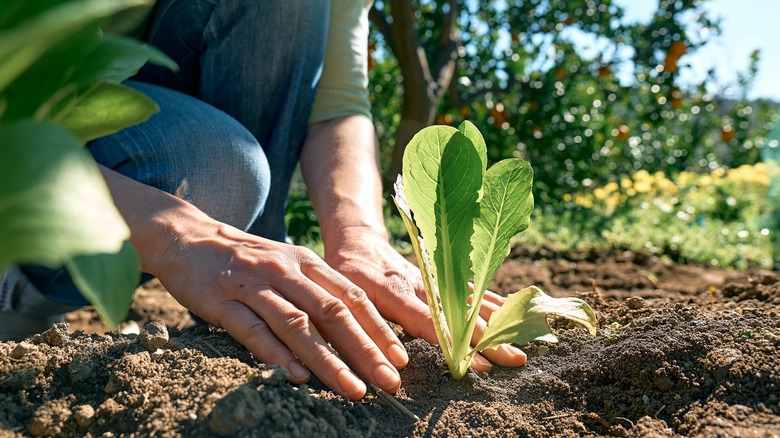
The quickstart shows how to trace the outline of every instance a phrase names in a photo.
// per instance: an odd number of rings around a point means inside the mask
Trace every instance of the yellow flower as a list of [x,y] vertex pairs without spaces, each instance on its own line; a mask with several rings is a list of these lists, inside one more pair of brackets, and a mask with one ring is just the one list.
[[583,196],[579,194],[576,194],[574,198],[574,202],[578,205],[586,208],[590,208],[593,207],[593,201],[590,199]]
[[604,186],[604,190],[608,193],[613,193],[617,191],[619,187],[617,183],[613,181],[611,181]]
[[679,174],[678,175],[676,179],[680,187],[687,187],[692,181],[695,177],[695,173],[691,172],[684,171]]
[[648,181],[651,177],[648,171],[644,169],[642,169],[634,173],[633,178],[635,182],[644,181]]
[[632,187],[633,183],[631,179],[627,177],[622,177],[621,180],[620,184],[623,189],[629,189]]
[[652,191],[652,188],[651,183],[645,180],[639,180],[641,181],[636,181],[634,185],[634,188],[637,193],[648,193]]

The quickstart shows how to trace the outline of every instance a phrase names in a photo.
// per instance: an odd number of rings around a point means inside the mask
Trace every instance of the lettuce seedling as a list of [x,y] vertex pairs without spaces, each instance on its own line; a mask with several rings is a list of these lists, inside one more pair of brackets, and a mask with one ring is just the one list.
[[402,172],[395,184],[395,201],[408,231],[421,272],[436,333],[451,374],[458,380],[465,375],[476,352],[506,343],[524,344],[534,340],[558,342],[547,322],[547,315],[561,316],[583,326],[595,335],[596,319],[592,308],[582,300],[574,298],[552,298],[534,286],[512,293],[500,309],[492,314],[480,339],[473,348],[470,343],[479,315],[479,310],[488,284],[510,251],[510,238],[528,227],[533,206],[532,185],[532,169],[527,162],[514,158],[501,161],[487,169],[487,150],[483,137],[472,123],[466,121],[457,129],[446,126],[431,126],[420,131],[409,143],[404,153]]

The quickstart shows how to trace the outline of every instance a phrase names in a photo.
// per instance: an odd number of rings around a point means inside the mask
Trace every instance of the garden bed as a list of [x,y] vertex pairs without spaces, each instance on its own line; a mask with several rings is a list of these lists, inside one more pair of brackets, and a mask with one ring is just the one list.
[[580,296],[593,306],[600,324],[596,338],[562,320],[552,322],[561,343],[527,345],[528,363],[520,369],[495,368],[490,374],[469,373],[461,382],[450,378],[439,349],[419,340],[404,339],[412,361],[401,373],[404,382],[396,398],[420,420],[402,413],[385,400],[372,394],[358,402],[344,402],[315,379],[308,385],[294,386],[285,381],[282,371],[254,363],[250,354],[223,332],[207,327],[193,327],[187,312],[154,283],[138,291],[130,317],[142,327],[150,320],[164,321],[170,338],[161,350],[154,351],[156,337],[105,333],[95,315],[89,309],[69,315],[70,328],[58,327],[22,343],[0,343],[0,435],[122,436],[202,436],[240,433],[244,436],[526,436],[612,435],[617,436],[779,436],[780,427],[780,276],[768,270],[734,271],[679,265],[639,253],[608,252],[574,256],[515,250],[500,269],[491,288],[505,294],[535,283],[553,296]]

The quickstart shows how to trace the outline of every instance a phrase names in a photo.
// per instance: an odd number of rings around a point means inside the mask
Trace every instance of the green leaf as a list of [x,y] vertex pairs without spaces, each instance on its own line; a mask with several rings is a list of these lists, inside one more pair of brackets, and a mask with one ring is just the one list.
[[135,290],[140,282],[140,263],[137,255],[131,244],[125,240],[119,252],[112,254],[94,254],[74,257],[65,264],[75,284],[86,299],[93,304],[101,317],[113,329],[125,319]]
[[100,83],[74,102],[74,106],[68,110],[63,110],[58,116],[58,122],[69,129],[85,142],[97,138],[114,133],[122,129],[145,121],[159,109],[153,100],[141,93],[129,87],[123,85],[110,83]]
[[30,66],[46,53],[48,49],[89,24],[110,16],[118,12],[134,6],[149,5],[151,0],[82,0],[73,1],[55,6],[0,32],[0,68],[0,91],[4,90],[11,82],[22,74]]
[[404,195],[403,177],[399,175],[394,185],[395,193],[393,200],[400,213],[410,238],[411,243],[419,265],[429,306],[438,340],[447,361],[451,362],[452,341],[442,312],[440,296],[433,275],[433,268],[418,229],[415,224],[407,201]]
[[120,83],[133,75],[148,61],[159,63],[177,69],[176,64],[156,49],[133,39],[116,37],[101,38],[101,34],[97,26],[88,26],[52,48],[9,86],[4,93],[9,102],[9,110],[4,119],[11,120],[32,117],[42,120],[51,118],[55,120],[62,117],[62,112],[66,112],[73,108],[96,83],[104,81]]
[[533,173],[529,163],[519,159],[506,159],[495,164],[486,172],[483,190],[483,197],[480,203],[480,214],[474,226],[474,233],[471,240],[474,249],[471,257],[474,269],[474,284],[475,302],[479,302],[488,284],[510,251],[510,239],[518,233],[528,228],[533,207],[532,183]]
[[11,263],[37,263],[53,267],[60,266],[74,255],[117,252],[129,237],[129,230],[114,205],[107,188],[93,160],[80,141],[64,128],[47,122],[24,121],[0,125],[0,211],[0,266]]
[[97,81],[121,82],[135,75],[147,62],[166,67],[174,71],[179,71],[176,63],[166,55],[154,47],[131,38],[112,36],[106,36],[96,46],[85,55],[83,60],[72,74],[72,80],[82,84],[87,84]]
[[484,139],[477,127],[472,122],[465,120],[458,126],[458,130],[466,136],[471,141],[480,157],[481,163],[481,168],[483,169],[487,168],[487,147]]
[[592,309],[584,300],[569,297],[565,298],[556,298],[548,296],[536,286],[531,286],[508,296],[506,301],[501,308],[492,314],[479,342],[472,352],[481,351],[487,348],[493,348],[506,343],[514,343],[520,345],[533,341],[557,342],[557,338],[552,332],[547,321],[547,315],[554,315],[563,317],[589,330],[592,336],[596,334],[597,319]]
[[[9,85],[1,94],[9,101],[9,109],[4,119],[12,121],[27,118],[35,118],[39,120],[44,120],[50,117],[50,113],[56,105],[71,98],[79,92],[79,84],[71,80],[73,73],[79,66],[84,59],[84,54],[100,43],[100,31],[97,24],[92,24],[84,27],[48,49],[46,53],[42,56]],[[82,92],[88,88],[89,84],[81,88]]]
[[433,261],[433,276],[440,294],[446,321],[456,350],[464,343],[467,348],[469,339],[465,339],[467,300],[469,293],[468,280],[472,277],[470,255],[472,249],[471,240],[474,220],[479,214],[478,198],[485,170],[479,152],[465,135],[454,128],[443,126],[434,126],[423,129],[415,135],[406,148],[403,161],[404,193],[421,233],[425,247]]

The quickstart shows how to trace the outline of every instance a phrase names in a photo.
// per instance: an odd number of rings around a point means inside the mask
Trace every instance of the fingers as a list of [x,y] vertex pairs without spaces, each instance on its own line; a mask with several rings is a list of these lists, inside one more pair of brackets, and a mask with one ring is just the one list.
[[239,342],[246,346],[259,360],[265,363],[280,365],[287,369],[290,374],[290,380],[295,383],[305,383],[311,378],[310,373],[284,344],[279,341],[265,322],[246,306],[236,301],[231,301],[226,304],[221,314],[228,316],[217,323]]
[[480,317],[485,321],[489,321],[491,315],[500,308],[501,304],[497,304],[493,302],[483,299],[483,301],[479,311]]
[[[300,361],[329,387],[341,395],[353,400],[361,399],[366,394],[366,386],[334,352],[320,334],[307,314],[274,291],[267,290],[247,294],[246,303],[257,316],[264,321],[279,341],[288,347]],[[241,341],[263,361],[273,353],[266,353],[267,344],[261,344],[250,334]],[[293,373],[294,364],[287,368]]]
[[428,304],[417,296],[417,289],[421,290],[424,298],[424,290],[416,266],[411,273],[403,271],[392,271],[388,273],[373,271],[350,271],[349,279],[366,291],[367,295],[384,317],[401,325],[410,336],[423,339],[433,344],[437,344],[438,340],[433,324]]
[[[376,309],[364,291],[355,285],[342,275],[323,266],[302,265],[303,273],[315,283],[321,286],[334,297],[346,306],[349,312],[395,367],[402,368],[407,365],[409,358],[401,342]],[[340,310],[338,303],[331,300],[323,304],[330,307],[324,312],[326,317]]]
[[[304,275],[289,274],[278,288],[287,301],[311,322],[308,332],[301,330],[301,337],[310,336],[315,327],[330,342],[346,363],[350,364],[358,374],[388,392],[395,393],[400,386],[400,376],[394,366],[386,357],[385,352],[403,366],[407,364],[408,358],[402,346],[386,323],[379,315],[365,296],[364,292],[337,273],[324,266],[308,265],[304,262],[301,266],[301,270],[318,280],[321,285]],[[330,372],[327,367],[317,369],[318,362],[306,361],[303,356],[297,355],[305,364],[325,382],[321,372]],[[306,348],[303,343],[293,338],[288,340],[281,333],[276,334],[298,355],[297,345]],[[267,312],[262,303],[256,302],[252,308],[271,324],[262,312]]]

